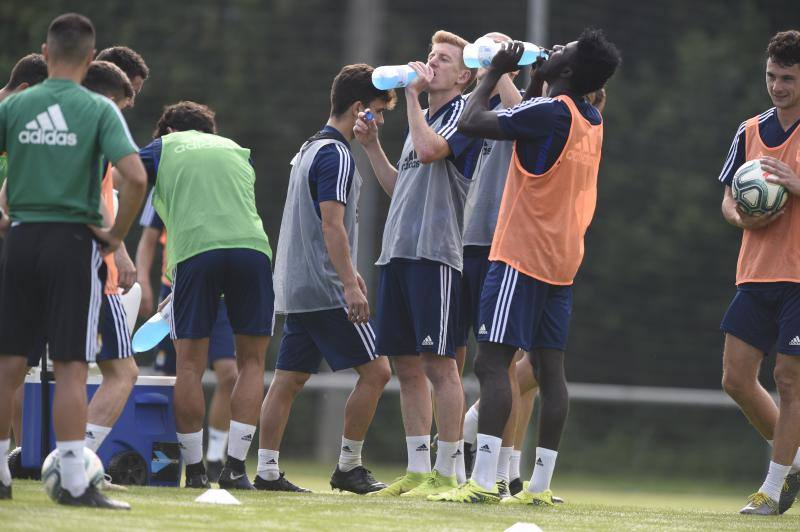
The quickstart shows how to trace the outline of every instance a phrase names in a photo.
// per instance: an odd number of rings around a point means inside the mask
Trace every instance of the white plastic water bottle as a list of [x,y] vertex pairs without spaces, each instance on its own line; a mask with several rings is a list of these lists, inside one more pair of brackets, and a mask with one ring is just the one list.
[[[487,37],[481,37],[475,41],[475,43],[469,44],[464,48],[463,55],[465,65],[470,68],[489,68],[493,58],[500,49],[503,43],[498,43]],[[549,52],[543,48],[531,43],[524,42],[524,51],[518,63],[520,66],[532,64],[540,57],[547,59]]]
[[377,67],[372,74],[372,82],[375,87],[381,90],[386,90],[404,87],[411,83],[417,76],[416,72],[408,65],[391,65]]

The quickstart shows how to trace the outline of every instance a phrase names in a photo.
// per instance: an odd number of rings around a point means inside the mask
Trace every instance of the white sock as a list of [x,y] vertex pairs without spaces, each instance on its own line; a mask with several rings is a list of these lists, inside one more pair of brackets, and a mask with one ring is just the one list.
[[0,440],[0,483],[6,486],[11,485],[11,476],[7,458],[10,446],[10,438]]
[[363,444],[363,441],[350,440],[342,436],[342,441],[338,466],[339,470],[346,472],[354,469],[357,467],[362,465],[361,453]]
[[477,436],[477,444],[476,455],[471,479],[483,488],[489,490],[494,490],[496,482],[498,462],[503,439],[493,436],[478,433]]
[[266,449],[258,449],[258,457],[257,476],[269,481],[276,480],[280,477],[279,466],[279,451]]
[[406,437],[408,461],[407,471],[417,473],[431,473],[430,448],[430,435],[416,436]]
[[244,461],[246,458],[256,429],[255,425],[250,425],[233,420],[231,420],[230,424],[228,448],[228,455],[233,458]]
[[509,460],[509,476],[510,480],[518,479],[521,478],[520,470],[521,452],[520,450],[513,449],[510,455]]
[[203,453],[202,447],[203,439],[203,430],[192,433],[176,433],[181,451],[182,458],[185,465],[191,465],[201,462]]
[[228,432],[209,426],[208,429],[208,445],[206,453],[206,461],[219,462],[224,460],[226,456],[226,448],[228,436]]
[[57,447],[59,451],[61,487],[67,490],[74,498],[82,495],[88,486],[88,479],[85,468],[84,455],[84,440],[75,440],[73,441],[61,441],[57,442]]
[[477,404],[473,404],[465,415],[463,429],[464,441],[474,446],[478,431],[478,423],[479,417]]
[[779,501],[781,492],[785,479],[791,468],[791,465],[783,465],[770,461],[768,472],[764,482],[760,488],[759,491],[765,494],[775,501]]
[[455,467],[458,449],[458,441],[452,442],[445,442],[439,439],[437,446],[437,454],[434,469],[439,472],[442,476],[449,477],[455,476]]
[[457,482],[460,485],[466,482],[466,474],[464,456],[464,441],[462,438],[458,443],[458,448],[455,467],[455,470]]
[[85,435],[85,446],[96,452],[102,444],[112,429],[111,427],[107,427],[96,425],[91,423],[87,423]]
[[796,454],[791,467],[791,473],[795,473],[799,471],[800,471],[800,448]]
[[557,451],[552,450],[540,447],[536,447],[536,460],[528,490],[533,493],[538,493],[549,489],[558,453]]
[[513,447],[500,447],[498,462],[497,468],[496,479],[498,481],[504,480],[507,484],[510,481],[509,474],[510,456],[513,450]]

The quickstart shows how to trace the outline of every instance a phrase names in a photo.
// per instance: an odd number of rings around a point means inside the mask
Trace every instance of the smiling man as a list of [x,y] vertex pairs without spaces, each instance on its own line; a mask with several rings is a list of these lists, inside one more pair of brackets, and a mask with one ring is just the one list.
[[[455,461],[459,452],[463,394],[455,358],[455,339],[458,293],[463,262],[462,240],[464,208],[467,192],[482,144],[481,140],[468,138],[455,130],[466,102],[461,94],[474,78],[474,72],[464,66],[462,52],[467,41],[445,30],[433,34],[427,63],[413,62],[409,64],[417,74],[417,79],[405,89],[409,130],[397,168],[391,165],[381,147],[375,122],[366,120],[362,112],[353,131],[363,146],[381,185],[392,198],[383,236],[382,252],[377,264],[380,268],[376,341],[376,352],[391,356],[401,387],[401,402],[408,454],[408,473],[377,494],[388,496],[420,497],[456,487]],[[439,437],[437,459],[432,471],[430,462],[430,437],[432,409],[428,380],[432,383]],[[427,92],[428,110],[423,110],[418,100],[422,92]]]
[[495,483],[504,427],[511,411],[512,395],[508,369],[518,348],[529,353],[540,385],[542,411],[534,472],[528,489],[501,501],[506,504],[554,505],[550,484],[568,408],[564,361],[572,304],[572,284],[583,258],[584,236],[594,213],[603,131],[601,116],[585,97],[605,85],[620,63],[619,53],[600,30],[585,30],[577,41],[555,48],[549,59],[535,68],[526,96],[540,95],[544,81],[548,87],[547,96],[529,99],[512,108],[495,112],[489,109],[491,93],[503,75],[516,70],[525,47],[517,40],[498,52],[481,83],[472,95],[459,124],[459,131],[478,137],[515,141],[489,257],[490,264],[480,297],[478,351],[474,368],[481,385],[476,459],[471,479],[459,489],[429,499],[476,503],[497,503],[501,500]]
[[[800,440],[800,339],[800,254],[786,242],[796,241],[800,233],[800,212],[797,197],[800,193],[800,63],[800,31],[779,32],[770,41],[767,49],[766,86],[774,107],[742,123],[737,131],[719,179],[725,186],[721,212],[728,223],[744,230],[736,274],[737,291],[720,325],[725,337],[723,356],[723,388],[737,403],[752,425],[774,448],[766,479],[758,491],[751,496],[741,513],[764,515],[783,513],[791,507],[800,489],[800,455],[797,451]],[[731,192],[731,182],[736,171],[746,160],[760,159],[763,169],[778,177],[767,179],[785,186],[790,194],[785,207],[776,213],[762,216],[749,216],[739,210]],[[780,398],[779,408],[757,379],[763,358],[774,348],[778,351],[774,375]]]

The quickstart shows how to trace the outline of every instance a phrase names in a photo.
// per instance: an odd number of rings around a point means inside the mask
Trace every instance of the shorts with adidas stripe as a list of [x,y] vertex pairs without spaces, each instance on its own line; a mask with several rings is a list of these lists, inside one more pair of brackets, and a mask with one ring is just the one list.
[[490,246],[465,246],[461,282],[457,331],[456,336],[456,347],[467,346],[470,329],[472,329],[477,339],[479,328],[479,314],[481,293],[489,266],[489,260]]
[[131,339],[131,333],[127,324],[126,313],[119,294],[105,294],[102,301],[99,330],[101,339],[101,347],[96,361],[100,361],[127,358],[132,356]]
[[509,345],[528,351],[536,349],[551,349],[566,351],[573,300],[572,286],[552,285],[523,274],[503,262],[491,261],[483,287],[481,297],[477,341],[482,342],[489,342]]
[[461,273],[453,267],[439,262],[423,259],[402,259],[394,258],[387,264],[380,267],[380,275],[376,316],[376,344],[378,353],[390,356],[431,353],[454,358],[458,311],[458,301]]
[[790,355],[800,355],[800,284],[791,282],[760,282],[738,284],[736,293],[723,318],[720,328],[723,332],[730,334],[759,349],[766,354],[775,349],[778,353]]
[[375,347],[375,336],[371,323],[356,324],[349,321],[347,312],[344,308],[300,313],[290,313],[286,315],[276,368],[280,370],[316,374],[323,357],[333,371],[352,368],[365,364],[377,358]]
[[34,352],[43,337],[47,341],[49,358],[53,360],[93,362],[96,356],[98,322],[103,294],[105,267],[93,234],[83,223],[23,223],[12,227],[6,239],[0,263],[0,354],[26,356]]

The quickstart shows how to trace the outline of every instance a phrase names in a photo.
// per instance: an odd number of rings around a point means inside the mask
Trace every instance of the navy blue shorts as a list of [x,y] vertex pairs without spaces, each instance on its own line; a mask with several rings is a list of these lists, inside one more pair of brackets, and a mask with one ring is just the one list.
[[317,373],[323,357],[333,371],[357,367],[377,358],[375,351],[375,336],[371,324],[354,324],[347,319],[347,312],[343,308],[311,312],[286,314],[276,369],[306,373]]
[[553,349],[566,352],[567,342],[572,309],[572,286],[552,285],[525,275],[502,262],[492,261],[485,281],[481,297],[479,327],[477,339],[480,342],[490,342],[508,345],[528,351],[535,349]]
[[456,341],[456,347],[466,346],[470,330],[472,330],[476,338],[478,334],[478,322],[481,292],[489,266],[490,246],[466,246],[464,250],[464,268],[462,273]]
[[[212,330],[209,342],[208,365],[209,369],[213,369],[213,365],[219,360],[224,359],[235,360],[235,343],[224,299],[220,299],[218,307],[217,317]],[[156,348],[156,358],[154,364],[154,369],[167,375],[176,375],[176,352],[171,338],[165,337]],[[171,292],[170,286],[162,284],[159,301],[163,301]]]
[[779,354],[800,355],[800,284],[788,282],[777,282],[775,283],[746,283],[739,286],[733,299],[724,316],[720,327],[723,332],[730,334],[759,349],[766,354],[775,348]]
[[428,352],[455,358],[455,339],[458,311],[458,295],[461,274],[453,268],[438,262],[423,260],[392,259],[389,264],[380,267],[376,328],[376,345],[378,353],[393,356]]
[[127,324],[126,314],[119,294],[105,294],[102,299],[99,330],[101,339],[101,348],[96,361],[112,360],[131,357],[133,355],[131,344],[131,333]]
[[175,269],[173,284],[173,293],[171,335],[173,339],[210,337],[217,315],[220,297],[224,295],[233,334],[260,336],[271,336],[273,331],[274,313],[274,296],[270,260],[265,254],[251,249],[230,248],[206,251],[180,262]]

